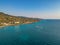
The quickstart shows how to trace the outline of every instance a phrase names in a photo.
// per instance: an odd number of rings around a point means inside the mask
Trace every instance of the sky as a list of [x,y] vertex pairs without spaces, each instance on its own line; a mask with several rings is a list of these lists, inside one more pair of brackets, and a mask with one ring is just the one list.
[[0,12],[2,12],[12,15],[17,16],[21,16],[30,17],[37,18],[50,19],[60,19],[60,0],[0,0]]

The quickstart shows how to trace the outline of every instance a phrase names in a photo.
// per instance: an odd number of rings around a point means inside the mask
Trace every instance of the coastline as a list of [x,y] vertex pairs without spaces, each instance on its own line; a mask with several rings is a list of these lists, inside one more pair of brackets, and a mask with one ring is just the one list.
[[[11,26],[22,25],[20,24],[7,24],[9,25],[4,25],[0,26],[0,28],[7,26]],[[32,24],[30,23],[22,23],[25,24]]]
[[[23,25],[19,23],[20,24],[9,24],[0,26],[0,28],[8,26],[12,26]],[[35,22],[25,22],[27,23],[22,23],[25,24],[31,24]]]
[[0,27],[11,26],[19,25],[24,24],[31,24],[31,23],[40,21],[41,20],[37,18],[33,18],[23,17],[19,16],[21,17],[16,16],[12,16],[8,14],[6,14],[2,12],[0,12]]

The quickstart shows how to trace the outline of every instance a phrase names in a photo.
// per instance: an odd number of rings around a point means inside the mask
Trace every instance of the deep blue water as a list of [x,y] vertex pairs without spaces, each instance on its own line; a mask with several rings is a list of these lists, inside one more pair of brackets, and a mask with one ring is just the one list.
[[0,45],[60,45],[60,20],[41,20],[41,21],[34,23],[30,24],[26,24],[15,26],[7,26],[3,28],[0,28]]

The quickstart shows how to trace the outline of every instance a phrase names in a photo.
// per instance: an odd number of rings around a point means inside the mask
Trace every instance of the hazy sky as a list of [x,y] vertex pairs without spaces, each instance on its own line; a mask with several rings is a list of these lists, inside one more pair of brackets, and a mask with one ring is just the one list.
[[56,19],[60,19],[60,0],[0,0],[0,12],[4,12],[12,15],[18,16],[22,16],[33,17],[44,18],[47,19],[45,18],[53,19],[51,18]]

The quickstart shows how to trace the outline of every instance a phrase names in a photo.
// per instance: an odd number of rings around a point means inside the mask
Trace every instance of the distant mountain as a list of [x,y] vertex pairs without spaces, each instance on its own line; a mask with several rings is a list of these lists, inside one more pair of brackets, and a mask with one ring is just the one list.
[[40,20],[41,19],[35,18],[31,18],[20,16],[14,16],[6,14],[2,12],[0,12],[0,26],[5,26],[12,25],[25,24],[36,22]]

